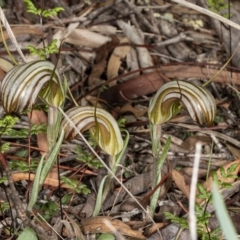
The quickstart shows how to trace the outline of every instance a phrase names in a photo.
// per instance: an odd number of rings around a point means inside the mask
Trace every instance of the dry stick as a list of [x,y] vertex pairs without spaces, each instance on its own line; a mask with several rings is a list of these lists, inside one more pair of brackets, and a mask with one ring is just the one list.
[[188,2],[184,0],[172,0],[173,2],[178,3],[195,10],[209,16],[214,18],[224,23],[228,24],[228,25],[237,29],[240,30],[240,25],[237,24],[232,21],[225,18],[211,11],[196,5]]
[[127,0],[124,0],[124,2],[137,16],[139,20],[139,21],[143,21],[141,22],[154,33],[159,34],[159,32],[155,32],[159,30],[157,29],[156,29],[150,24],[148,20],[146,20],[137,7]]
[[[67,120],[71,126],[75,129],[80,136],[84,142],[88,147],[90,150],[103,165],[113,177],[120,185],[128,194],[139,206],[149,218],[152,222],[154,224],[156,224],[153,219],[150,215],[140,203],[133,195],[122,183],[115,175],[112,171],[107,165],[96,152],[91,146],[86,139],[82,134],[71,120],[66,114],[59,106],[58,108],[59,110],[62,114]],[[157,230],[158,232],[160,236],[162,236],[158,228]]]

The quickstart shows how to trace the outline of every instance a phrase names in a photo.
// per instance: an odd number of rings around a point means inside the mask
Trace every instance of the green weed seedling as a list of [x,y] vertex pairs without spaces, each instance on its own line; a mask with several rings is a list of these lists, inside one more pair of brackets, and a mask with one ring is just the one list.
[[29,165],[26,161],[12,160],[9,164],[9,168],[14,171],[15,170],[23,172],[36,171],[36,170],[38,166],[38,161],[31,159],[30,163],[30,167]]
[[91,192],[90,189],[88,189],[86,185],[81,183],[79,185],[79,181],[77,179],[73,179],[63,176],[61,178],[61,182],[68,186],[70,190],[71,189],[75,191],[79,194],[87,195],[88,194]]
[[[27,12],[32,13],[39,16],[40,20],[41,23],[42,21],[42,17],[46,17],[44,18],[56,16],[59,12],[64,11],[64,9],[60,7],[58,7],[51,9],[44,10],[40,8],[36,8],[34,4],[33,4],[31,0],[24,0],[25,4],[26,2]],[[30,52],[31,55],[35,56],[35,55],[39,56],[41,60],[47,59],[50,54],[58,53],[59,51],[58,47],[57,46],[57,41],[55,38],[51,43],[43,48],[36,48],[33,46],[29,46],[27,47]]]
[[[5,136],[13,137],[18,138],[27,138],[29,134],[31,135],[46,132],[46,124],[36,125],[34,124],[31,126],[30,133],[28,129],[21,128],[23,129],[14,129],[15,124],[19,121],[19,118],[15,116],[7,115],[6,115],[1,119],[0,120],[0,137],[4,135]],[[0,150],[2,153],[10,149],[10,143],[8,142],[2,142],[1,140],[0,149]]]
[[103,166],[99,160],[91,154],[90,154],[83,150],[78,146],[77,147],[76,151],[77,155],[76,159],[80,161],[81,162],[86,163],[88,167],[97,169]]
[[[197,232],[200,239],[211,240],[217,240],[221,239],[222,233],[222,232],[221,228],[217,228],[211,231],[209,231],[208,225],[210,220],[213,216],[213,214],[208,212],[206,210],[209,203],[212,203],[213,194],[211,190],[206,190],[206,189],[202,184],[198,183],[197,188],[199,193],[196,195],[196,199],[199,200],[204,200],[202,204],[201,205],[196,202],[195,205],[195,209],[197,220]],[[238,165],[239,164],[232,164],[228,169],[224,169],[222,166],[220,169],[220,176],[218,176],[216,171],[212,172],[212,175],[213,181],[217,184],[220,189],[225,188],[229,188],[232,186],[226,181],[230,179],[234,180],[238,177],[232,173],[237,169]],[[175,223],[179,224],[182,229],[189,229],[188,219],[185,217],[177,217],[172,214],[168,212],[165,212],[165,217],[173,223]]]
[[47,221],[48,221],[55,215],[59,213],[59,206],[56,202],[52,201],[48,200],[50,201],[48,201],[44,203],[38,203],[35,205],[36,211],[37,209],[40,213],[41,211],[41,216]]
[[33,46],[27,46],[27,48],[30,52],[30,55],[35,56],[39,56],[41,60],[47,59],[48,58],[50,54],[59,53],[59,50],[57,46],[57,40],[55,39],[56,40],[52,40],[52,41],[49,45],[44,47],[45,48],[36,48]]
[[207,4],[210,11],[211,9],[211,11],[216,13],[226,18],[229,18],[229,14],[225,12],[227,11],[230,6],[228,5],[231,3],[228,3],[224,0],[207,0]]

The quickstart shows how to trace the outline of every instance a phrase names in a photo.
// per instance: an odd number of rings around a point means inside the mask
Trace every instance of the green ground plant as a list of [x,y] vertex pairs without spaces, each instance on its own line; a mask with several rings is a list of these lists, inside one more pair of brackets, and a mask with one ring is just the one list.
[[[203,184],[198,183],[197,187],[198,191],[196,198],[195,208],[197,219],[197,232],[200,238],[200,239],[211,240],[216,240],[221,239],[222,235],[222,231],[220,227],[210,231],[208,225],[211,219],[214,215],[214,213],[209,213],[207,210],[208,205],[213,203],[213,194],[211,190],[207,190]],[[220,189],[226,188],[230,188],[233,186],[229,183],[229,179],[235,180],[238,176],[235,174],[233,174],[238,166],[238,164],[234,164],[225,170],[222,166],[220,169],[220,175],[218,175],[216,171],[212,171],[212,177],[214,182],[218,187]],[[169,212],[165,212],[166,218],[172,222],[180,225],[182,229],[189,229],[189,226],[187,216],[183,217],[177,217]],[[204,201],[199,205],[198,200]]]
[[[31,0],[24,0],[25,4],[26,2],[27,12],[40,16],[39,17],[41,23],[42,21],[42,17],[46,17],[44,18],[56,16],[59,12],[64,11],[64,9],[60,7],[58,7],[51,9],[44,10],[40,8],[36,8],[34,4],[33,4]],[[27,47],[30,52],[31,55],[34,56],[38,56],[43,60],[47,59],[51,53],[52,54],[59,53],[59,50],[57,46],[57,41],[55,38],[49,45],[45,46],[42,48],[36,48],[33,46],[29,46]]]
[[83,163],[86,163],[90,168],[94,168],[97,169],[104,166],[101,164],[103,163],[99,162],[99,161],[96,157],[83,150],[83,149],[78,146],[76,148],[76,152],[77,154],[76,159]]
[[225,0],[207,0],[207,4],[209,8],[210,11],[211,9],[211,11],[221,15],[226,18],[229,18],[229,14],[227,13],[226,13],[230,5],[230,3]]
[[[88,142],[85,142],[101,163],[109,170],[109,175],[105,176],[102,181],[99,189],[94,216],[98,215],[102,203],[111,189],[114,177],[119,182],[115,175],[117,169],[127,147],[129,138],[127,131],[125,141],[123,141],[121,131],[115,120],[107,111],[93,107],[76,107],[65,113],[62,110],[66,96],[66,81],[61,81],[61,77],[57,70],[55,65],[47,61],[36,61],[15,67],[15,70],[25,74],[28,81],[34,81],[32,73],[37,76],[42,73],[51,72],[48,76],[49,79],[39,86],[39,97],[49,107],[48,115],[49,119],[47,130],[49,147],[48,156],[44,155],[38,163],[29,203],[27,209],[31,213],[34,207],[44,208],[47,220],[55,213],[58,206],[50,202],[43,206],[39,206],[37,202],[39,191],[52,167],[55,162],[63,140],[73,132],[80,135],[84,139],[81,132],[83,130],[89,129],[92,136],[99,147],[109,155],[110,164],[110,168],[101,160],[91,147]],[[164,85],[156,94],[150,103],[149,110],[150,127],[155,168],[156,170],[152,186],[153,188],[158,184],[161,179],[161,170],[171,143],[170,137],[163,148],[160,143],[161,135],[161,125],[169,120],[176,115],[185,107],[192,118],[202,126],[213,121],[215,116],[216,108],[214,99],[211,95],[203,86],[199,86],[183,81],[173,81]],[[198,233],[206,239],[215,239],[218,230],[210,232],[206,231],[206,226],[211,215],[206,212],[206,206],[203,208],[196,204],[196,211],[198,215]],[[47,46],[39,49],[29,46],[30,53],[37,55],[42,59],[47,59],[51,53],[60,53],[55,40]],[[28,11],[39,16],[40,20],[44,17],[54,16],[64,9],[58,8],[47,10],[37,9],[30,0],[25,0]],[[77,180],[64,177],[61,180],[72,189],[81,194],[88,194],[89,190],[84,184],[80,184]],[[8,106],[5,100],[4,92],[2,98],[3,105],[8,114],[15,111],[21,113],[26,109],[19,103]],[[96,168],[101,166],[95,159],[78,149],[79,159]],[[12,130],[15,123],[16,118],[10,118],[0,125],[2,133],[12,134]],[[235,178],[231,168],[228,172],[221,171],[222,178],[221,182],[213,173],[213,177],[220,187],[227,186],[224,179],[229,178]],[[207,204],[211,201],[211,193],[206,191],[201,185],[198,185],[199,194],[197,198],[203,198]],[[188,224],[186,219],[177,217],[167,214],[167,217],[173,222],[179,223],[182,227],[187,228]],[[26,227],[18,239],[23,239],[27,234],[31,234],[33,240],[37,239],[32,228]],[[150,204],[152,216],[155,211],[160,189],[154,195]],[[4,79],[2,86],[8,90],[12,79],[7,75]],[[202,106],[195,112],[186,102],[193,99],[193,106]],[[15,162],[11,168],[18,167],[26,170],[28,168],[24,164],[20,163],[16,166]],[[41,127],[30,130],[35,134],[43,130]],[[25,73],[22,69],[31,71]],[[62,114],[65,118],[62,122]],[[85,119],[89,120],[84,124]],[[35,99],[29,101],[33,103]],[[15,82],[17,85],[22,83]],[[171,94],[171,98],[167,97]]]

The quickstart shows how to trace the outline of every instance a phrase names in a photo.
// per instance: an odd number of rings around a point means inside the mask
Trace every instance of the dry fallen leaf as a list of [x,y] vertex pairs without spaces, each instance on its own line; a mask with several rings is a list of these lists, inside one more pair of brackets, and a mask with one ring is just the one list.
[[[168,64],[164,65],[159,68],[155,68],[153,72],[141,75],[134,78],[129,79],[129,80],[116,85],[103,92],[101,95],[102,99],[109,102],[113,104],[118,103],[124,102],[128,99],[134,99],[140,96],[145,95],[156,92],[163,84],[171,79],[176,77],[185,79],[190,78],[194,79],[197,78],[205,79],[209,79],[216,74],[219,70],[215,69],[205,66],[195,66],[191,64],[173,63],[175,64]],[[225,70],[220,72],[214,80],[216,82],[225,83],[230,83],[230,79],[228,77],[230,71]],[[239,82],[240,74],[237,72],[232,72],[231,80],[233,84],[240,85],[240,80]]]
[[167,223],[157,223],[152,226],[150,228],[148,232],[149,237],[150,236],[158,230],[156,229],[162,229],[165,225],[166,227]]
[[190,192],[190,188],[185,182],[183,175],[179,172],[175,170],[172,170],[172,178],[175,183],[177,186],[187,198],[189,198]]
[[69,237],[70,237],[69,234],[69,232],[72,232],[73,237],[76,237],[76,239],[84,239],[84,237],[82,233],[80,228],[75,219],[71,219],[73,218],[71,216],[67,214],[68,213],[64,211],[64,214],[69,221],[70,223],[70,229],[67,229],[68,228],[66,224],[65,226],[66,226],[66,230],[68,231],[65,231],[65,229],[62,231],[66,232],[66,236]]
[[[13,181],[15,182],[16,181],[25,180],[29,180],[33,181],[35,177],[35,174],[23,173],[13,173],[11,176]],[[58,187],[59,185],[59,180],[57,179],[55,179],[47,177],[45,181],[44,180],[44,184],[49,185],[53,187]],[[67,189],[70,187],[64,184],[61,184],[62,189],[63,188],[67,188]]]
[[149,109],[143,106],[140,108],[141,107],[136,108],[132,107],[132,105],[128,103],[126,104],[122,107],[117,107],[113,110],[115,111],[119,114],[123,114],[127,112],[133,113],[134,114],[136,118],[142,117],[148,110]]
[[194,136],[190,136],[185,139],[181,145],[181,147],[182,147],[190,152],[194,151],[195,149],[196,144],[197,142],[201,142],[202,145],[211,144],[212,140],[209,136],[204,136],[196,135],[192,135]]
[[131,237],[131,239],[146,239],[142,234],[141,232],[132,230],[128,225],[117,219],[112,220],[110,217],[92,217],[94,218],[84,219],[81,222],[82,226],[82,230],[84,234],[95,233],[112,233],[117,232],[122,235],[129,237]]
[[66,38],[65,42],[70,43],[74,45],[83,47],[97,48],[110,41],[111,41],[111,38],[106,36],[104,36],[95,32],[91,31],[87,29],[83,29],[77,28],[69,34],[70,35]]
[[[117,76],[118,74],[119,69],[121,65],[121,60],[126,57],[126,55],[130,52],[131,48],[131,47],[127,45],[123,45],[123,46],[116,47],[112,53],[108,62],[107,71],[107,78],[108,80],[113,78]],[[129,43],[128,39],[126,38],[125,38],[120,41],[120,44]],[[110,82],[109,85],[110,87],[116,85],[117,80]]]

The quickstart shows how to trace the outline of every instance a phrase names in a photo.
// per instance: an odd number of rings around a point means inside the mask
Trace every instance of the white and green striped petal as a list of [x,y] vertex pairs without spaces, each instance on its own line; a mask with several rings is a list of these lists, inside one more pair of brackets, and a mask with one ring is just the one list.
[[200,86],[194,84],[190,82],[182,81],[172,81],[163,85],[158,91],[151,101],[148,112],[150,121],[154,124],[162,124],[166,122],[180,112],[183,107],[188,111],[193,120],[197,122],[201,125],[209,124],[213,122],[216,112],[216,106],[215,101],[213,97],[207,90]]
[[[122,150],[123,146],[123,141],[120,130],[116,121],[111,114],[104,110],[99,108],[89,107],[74,107],[65,113],[81,133],[89,129],[97,143],[102,149],[104,151],[110,155],[116,155]],[[76,138],[77,132],[71,125],[67,119],[62,120],[62,127],[65,133],[65,139],[71,139]]]
[[[44,101],[50,105],[55,106],[60,106],[64,98],[64,94],[60,82],[60,76],[57,70],[51,62],[47,61],[34,61],[21,65],[17,66],[11,69],[6,75],[2,81],[1,88],[1,97],[2,105],[7,113],[16,112],[21,112],[32,106],[36,99],[39,94],[44,91],[52,84],[52,89],[51,93],[44,97],[40,96],[42,99]],[[54,100],[57,98],[59,100]]]

